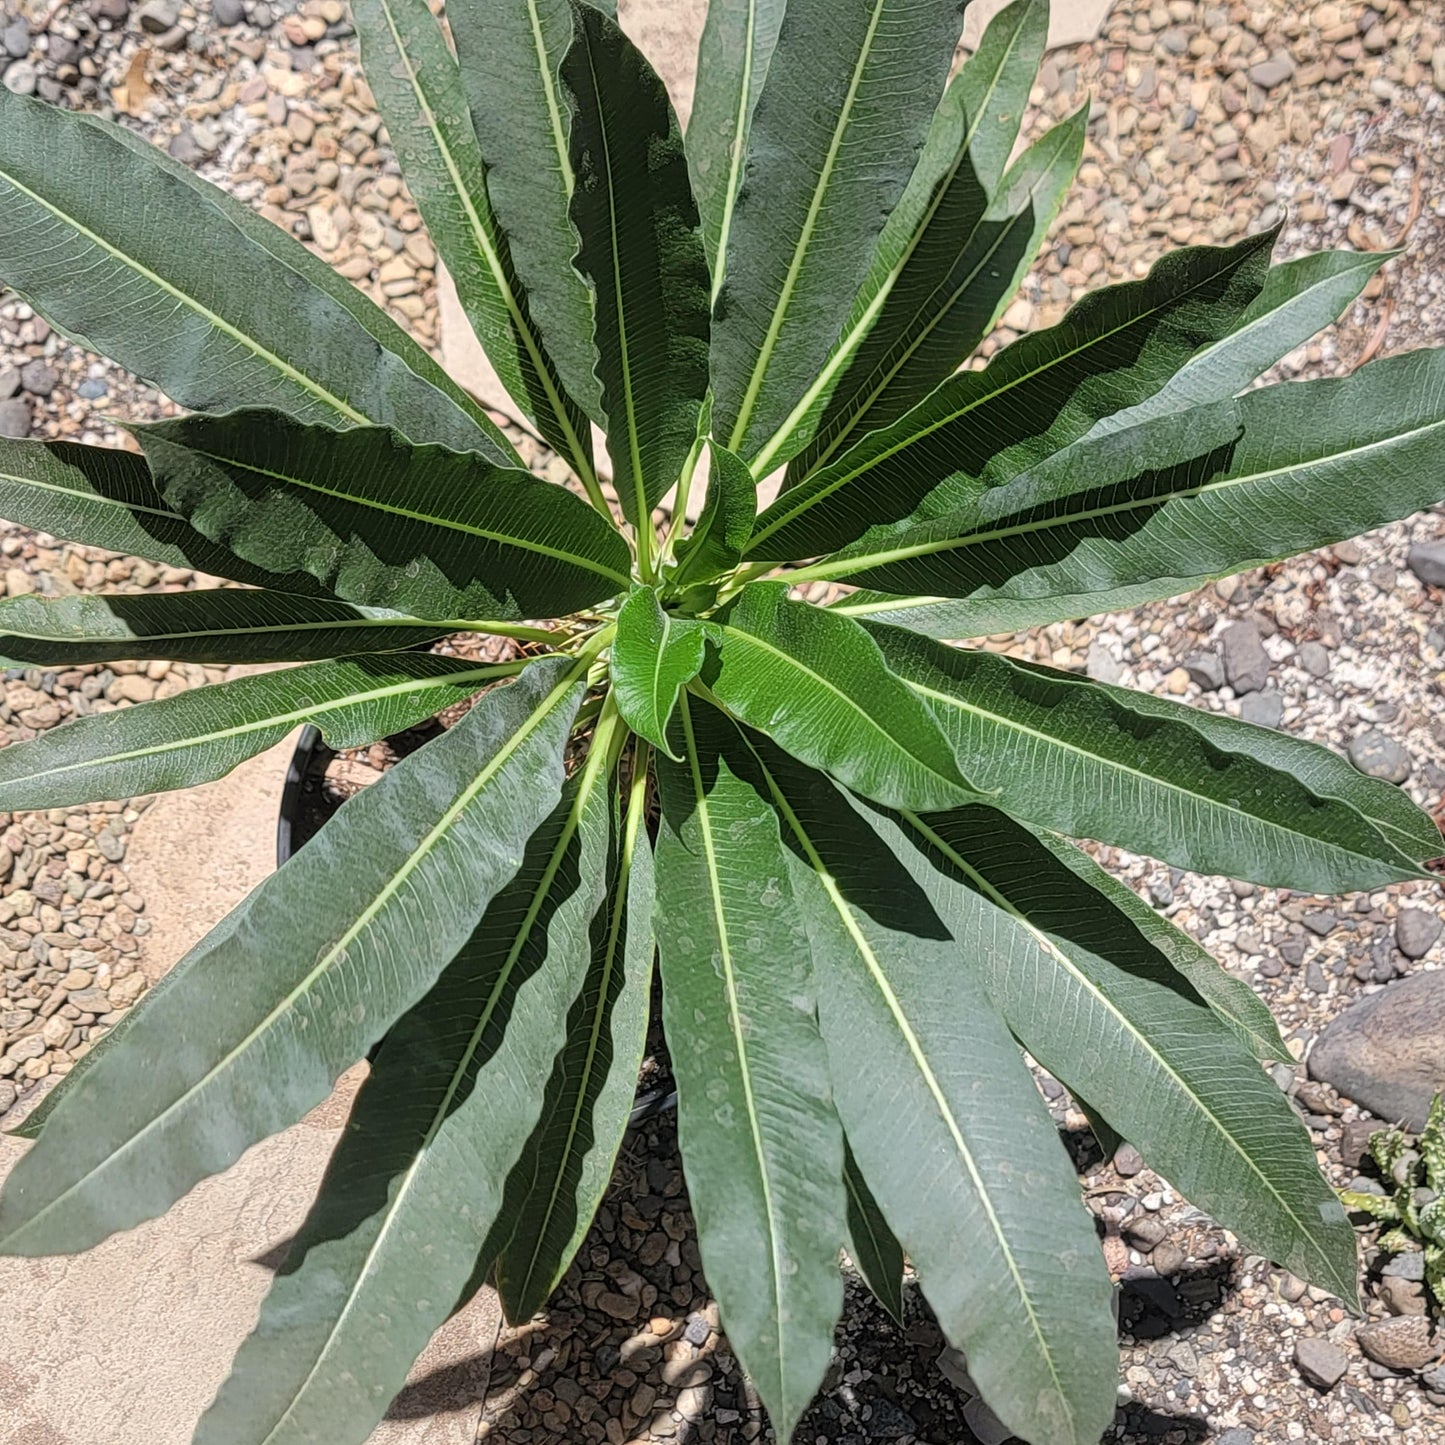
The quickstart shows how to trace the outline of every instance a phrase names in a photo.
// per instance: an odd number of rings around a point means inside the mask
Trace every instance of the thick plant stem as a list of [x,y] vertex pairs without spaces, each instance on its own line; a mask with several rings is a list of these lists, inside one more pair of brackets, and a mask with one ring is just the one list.
[[553,629],[495,621],[457,619],[437,623],[442,627],[449,627],[456,631],[468,631],[509,638],[514,640],[543,643],[565,641],[568,635]]
[[700,435],[694,442],[682,469],[675,495],[673,514],[663,544],[659,560],[659,572],[670,560],[677,542],[686,526],[686,514],[705,438]]

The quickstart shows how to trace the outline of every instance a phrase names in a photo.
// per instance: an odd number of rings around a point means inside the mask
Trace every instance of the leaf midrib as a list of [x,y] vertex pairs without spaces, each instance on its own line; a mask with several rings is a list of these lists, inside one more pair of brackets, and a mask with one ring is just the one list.
[[728,444],[729,450],[738,451],[754,412],[764,379],[771,365],[773,354],[821,213],[823,200],[831,183],[843,137],[852,121],[852,115],[865,68],[872,55],[873,47],[886,0],[874,0],[874,6],[860,51],[824,160],[786,276],[741,402],[738,415]]
[[783,1394],[787,1373],[784,1359],[787,1315],[783,1291],[784,1263],[778,1217],[753,1088],[746,1035],[742,1027],[727,916],[722,896],[720,871],[715,850],[708,795],[702,776],[687,694],[679,697],[679,708],[685,736],[689,768],[719,946],[718,957],[728,1001],[728,1022],[733,1041],[769,1228],[769,1239],[778,1363],[779,1397]]
[[43,209],[139,276],[171,296],[181,305],[203,318],[207,323],[228,336],[342,416],[356,424],[367,424],[371,419],[213,311],[198,300],[125,253],[55,204],[30,189],[8,172],[0,170],[0,177]]
[[581,816],[601,775],[609,748],[610,735],[599,725],[572,807],[531,897],[518,932],[499,971],[457,1065],[436,1108],[414,1159],[388,1202],[387,1217],[365,1257],[345,1303],[307,1375],[260,1445],[268,1445],[284,1426],[322,1368],[347,1319],[358,1304],[369,1274],[402,1213],[402,1207],[427,1158],[427,1151],[449,1115],[450,1106],[468,1072],[523,949],[534,928],[544,902],[580,824]]
[[[1220,270],[1211,273],[1184,290],[1173,293],[1104,332],[1092,334],[1071,349],[1049,356],[1044,364],[1031,368],[999,387],[982,393],[967,404],[944,414],[920,430],[909,434],[851,471],[846,471],[825,486],[816,489],[793,504],[792,509],[753,535],[745,549],[745,556],[755,550],[756,544],[789,524],[860,477],[866,475],[900,453],[925,440],[935,432],[961,419],[980,407],[1007,395],[1011,391],[1111,340],[1115,336],[1179,306],[1184,299],[1220,280],[1230,271]],[[1244,258],[1237,258],[1232,269],[1236,271]],[[976,374],[987,376],[986,370]],[[857,446],[866,444],[866,437]]]
[[586,454],[576,433],[571,412],[560,395],[552,369],[527,318],[522,311],[487,224],[475,204],[471,189],[465,184],[451,148],[429,100],[396,23],[391,0],[378,0],[395,44],[396,53],[405,69],[406,77],[452,181],[454,193],[464,208],[477,248],[506,307],[514,331],[526,349],[533,371],[545,390],[549,407],[561,430],[570,456],[580,475],[589,475],[591,468],[585,465]]
[[569,145],[557,94],[556,81],[548,56],[536,0],[527,0],[527,12],[552,133],[554,150],[558,164],[557,169],[562,178],[565,198],[570,205],[575,186],[575,176],[571,165]]
[[0,794],[14,780],[29,785],[43,779],[57,778],[74,771],[129,762],[148,757],[181,752],[277,726],[289,726],[328,713],[435,687],[474,682],[481,683],[493,678],[513,675],[528,663],[503,663],[492,666],[424,676],[304,706],[205,734],[193,734],[164,743],[85,759],[28,773],[22,779],[0,781]]
[[1320,291],[1330,289],[1360,270],[1379,267],[1380,255],[1370,252],[1360,252],[1356,263],[1338,272],[1331,273],[1269,311],[1255,317],[1194,355],[1166,385],[1161,394],[1190,374],[1200,369],[1220,352],[1230,350],[1259,331],[1277,324],[1282,313],[1287,313],[1304,306]]
[[881,552],[834,559],[803,569],[795,576],[811,579],[856,573],[920,557],[956,551],[1058,527],[1066,528],[1099,519],[1144,509],[1164,510],[1173,503],[1195,500],[1206,495],[1225,492],[1233,488],[1267,482],[1313,468],[1335,466],[1415,440],[1445,426],[1444,418],[1368,443],[1319,457],[1308,458],[1238,477],[1230,477],[1082,511],[1061,511],[1052,515],[987,531],[976,531],[889,549]]
[[[234,468],[268,480],[310,491],[347,504],[479,538],[503,546],[510,546],[582,568],[608,580],[628,586],[630,577],[581,554],[566,551],[546,544],[369,498],[362,497],[266,468],[256,463],[219,454],[189,442],[172,444],[223,467]],[[517,472],[520,478],[535,482],[529,473]]]
[[322,955],[302,979],[215,1064],[99,1164],[61,1192],[20,1226],[18,1233],[37,1224],[97,1174],[136,1148],[137,1144],[240,1058],[273,1024],[295,1006],[375,919],[461,814],[535,732],[591,665],[592,656],[584,653],[463,790],[342,935]]
[[864,721],[872,731],[883,739],[893,754],[902,752],[906,760],[913,763],[960,795],[966,794],[968,790],[957,781],[940,772],[926,761],[903,749],[881,721],[874,718],[855,700],[830,680],[814,670],[795,655],[780,649],[754,633],[748,632],[732,624],[714,621],[715,627],[772,655],[780,661],[802,673],[841,701],[850,712]]
[[1072,1418],[1073,1409],[1029,1293],[985,1181],[912,1024],[892,988],[876,954],[808,832],[767,765],[745,734],[743,739],[767,781],[775,803],[803,847],[811,867],[865,965],[898,1029],[973,1185],[988,1224],[1025,1311],[1041,1355],[1054,1382],[1057,1396]]
[[757,0],[748,0],[745,43],[740,78],[739,99],[734,118],[734,129],[730,148],[728,173],[719,228],[710,301],[715,304],[724,279],[727,249],[746,149],[747,131],[751,113],[750,98],[756,47]]
[[1288,1201],[1259,1169],[1247,1151],[1205,1102],[1199,1097],[1149,1039],[1107,995],[1085,975],[1057,945],[912,811],[904,809],[899,814],[915,831],[971,879],[992,902],[1016,921],[1035,941],[1039,947],[1051,957],[1114,1017],[1125,1033],[1134,1038],[1164,1074],[1173,1080],[1185,1098],[1189,1099],[1227,1142],[1299,1231],[1300,1237],[1326,1268],[1326,1275],[1332,1279],[1334,1272],[1323,1252],[1315,1249],[1312,1235]]
[[[1025,16],[1021,15],[1013,34],[957,149],[953,159],[937,181],[930,201],[901,254],[856,322],[821,369],[819,375],[752,464],[754,477],[765,477],[782,445],[829,389],[829,384],[843,373],[867,335],[938,212],[969,151],[984,114],[1001,84],[1002,74],[1018,46]],[[838,442],[855,428],[856,420],[818,457],[809,472],[818,470],[837,449]],[[975,235],[981,216],[966,240]],[[942,284],[941,280],[930,295],[929,302]]]
[[449,621],[429,622],[404,616],[393,618],[344,618],[299,622],[258,622],[243,626],[216,627],[175,632],[149,633],[130,632],[115,635],[29,631],[8,624],[0,609],[0,637],[14,637],[72,647],[121,645],[130,642],[150,644],[167,641],[182,641],[211,637],[243,637],[255,634],[288,634],[297,632],[343,630],[350,628],[381,629],[413,627],[435,634],[445,634]]
[[[1227,813],[1238,813],[1251,819],[1258,825],[1283,835],[1285,839],[1306,841],[1338,850],[1348,857],[1378,864],[1380,860],[1341,843],[1294,831],[1285,824],[1239,808],[1232,808],[1206,795],[1194,792],[1171,780],[1089,750],[1060,736],[1048,734],[1011,718],[905,677],[903,683],[920,696],[958,711],[968,713],[1045,745],[1074,755],[1147,784],[1175,793],[1185,800]],[[1230,754],[1232,758],[1246,763],[1254,760],[1239,754]],[[1343,800],[1331,799],[1345,808],[1354,807]],[[1179,719],[1180,726],[1187,726],[1187,720]],[[1359,814],[1363,822],[1371,821]]]
[[[1026,213],[1022,206],[1008,216],[1006,225],[984,255],[941,305],[934,305],[936,296],[947,280],[947,276],[940,280],[926,299],[917,307],[904,328],[905,337],[917,325],[920,317],[925,318],[925,324],[912,337],[903,351],[892,364],[881,363],[871,375],[881,378],[844,427],[824,448],[808,474],[817,474],[840,449],[844,441],[856,432],[869,411],[907,363],[953,310],[984,268],[1025,219]],[[1052,177],[1046,166],[1029,188],[1025,204],[1031,205]],[[963,242],[967,246],[989,215],[985,210]],[[1059,159],[1056,153],[1049,161],[1050,166]]]
[[[116,509],[131,514],[143,513],[178,524],[184,528],[190,526],[184,517],[161,506],[149,505],[142,502],[131,502],[97,493],[69,487],[38,478],[21,476],[8,472],[0,472],[0,483],[10,483],[63,496],[80,504],[90,503]],[[116,448],[117,455],[131,456],[130,452],[121,452]]]
[[626,913],[632,866],[646,803],[648,745],[645,739],[638,739],[633,762],[633,796],[629,802],[623,848],[613,889],[613,904],[598,994],[599,1003],[590,1020],[587,1047],[576,1087],[576,1095],[560,1157],[539,1226],[533,1231],[533,1245],[522,1274],[520,1293],[526,1293],[534,1276],[541,1250],[559,1201],[568,1165],[577,1136],[600,1043],[602,1024],[607,1009],[612,977],[617,961],[622,922]]
[[601,143],[607,205],[613,293],[617,319],[616,335],[622,379],[627,442],[631,467],[633,500],[640,561],[649,557],[651,537],[650,509],[647,500],[630,354],[627,311],[624,300],[622,257],[617,225],[617,202],[608,131],[608,112],[603,100],[591,44],[584,27],[581,38],[592,86],[598,135]]
[[663,666],[672,625],[671,619],[666,609],[658,607],[661,620],[661,634],[652,656],[651,697],[652,725],[662,734],[662,725],[661,694]]

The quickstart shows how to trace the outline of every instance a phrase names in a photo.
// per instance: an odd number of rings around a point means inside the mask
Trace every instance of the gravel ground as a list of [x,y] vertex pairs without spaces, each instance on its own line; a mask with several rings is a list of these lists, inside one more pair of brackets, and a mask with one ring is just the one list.
[[[1053,321],[1085,289],[1139,275],[1170,245],[1228,240],[1283,220],[1282,255],[1328,246],[1405,247],[1337,327],[1281,364],[1279,378],[1342,374],[1365,358],[1445,338],[1445,22],[1435,4],[1121,2],[1098,42],[1050,55],[1035,94],[1034,132],[1094,97],[1085,167],[1043,258],[992,344]],[[308,0],[297,9],[250,0],[24,3],[31,25],[0,24],[3,83],[67,104],[126,115],[157,143],[309,242],[430,345],[437,343],[434,257],[386,145],[339,0]],[[1121,1407],[1112,1440],[1257,1445],[1323,1440],[1445,1445],[1445,1395],[1361,1353],[1357,1325],[1335,1301],[1251,1256],[1125,1152],[1104,1162],[1062,1089],[1040,1080],[1074,1148],[1121,1292]],[[1139,611],[989,640],[988,645],[1247,718],[1347,750],[1438,811],[1445,785],[1443,593],[1410,570],[1409,547],[1445,536],[1434,513],[1332,549]],[[729,1352],[701,1274],[670,1122],[662,1119],[632,1137],[604,1212],[548,1313],[499,1339],[482,1437],[506,1445],[548,1441],[734,1441],[772,1438]],[[145,912],[123,876],[125,839],[145,800],[0,820],[0,1114],[38,1079],[63,1071],[140,993]],[[1297,1058],[1344,1007],[1399,975],[1440,966],[1438,889],[1414,884],[1352,899],[1315,899],[1180,873],[1112,849],[1099,855],[1269,1001]],[[799,1441],[963,1444],[1004,1438],[977,1405],[916,1290],[900,1329],[851,1280],[835,1365]],[[165,400],[68,345],[14,298],[0,298],[0,432],[119,441],[100,414],[162,415]],[[207,681],[215,670],[152,667],[5,673],[0,722],[6,742],[80,713]],[[199,579],[4,528],[0,548],[7,592],[207,585]],[[1288,1066],[1276,1066],[1336,1184],[1354,1177],[1367,1128],[1357,1108]],[[1408,1283],[1382,1283],[1367,1253],[1370,1320],[1415,1309]],[[529,462],[555,477],[558,463],[523,440]]]

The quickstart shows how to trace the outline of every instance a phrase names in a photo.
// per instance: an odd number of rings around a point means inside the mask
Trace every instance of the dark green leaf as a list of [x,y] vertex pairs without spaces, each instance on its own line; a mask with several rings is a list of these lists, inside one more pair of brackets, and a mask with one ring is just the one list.
[[[952,744],[961,772],[1011,814],[1066,835],[1092,838],[1162,859],[1182,868],[1317,893],[1365,890],[1420,876],[1420,869],[1349,802],[1314,793],[1294,772],[1245,753],[1222,750],[1191,722],[1198,711],[1178,706],[1152,717],[1129,707],[1129,694],[1104,689],[1084,677],[1020,664],[993,653],[947,647],[907,631],[868,623],[888,666],[924,699]],[[1306,759],[1315,750],[1308,743],[1294,742],[1293,752]]]
[[428,994],[397,1023],[378,1050],[312,1208],[224,1385],[198,1428],[195,1445],[293,1445],[364,1445],[430,1337],[452,1311],[502,1206],[504,1182],[536,1122],[542,1098],[534,1082],[548,1073],[563,1039],[563,1020],[580,990],[590,951],[590,926],[601,900],[612,813],[607,738],[600,735],[587,768],[528,844],[515,879],[495,897],[479,926]]
[[1394,252],[1335,251],[1308,254],[1270,268],[1261,291],[1228,335],[1197,353],[1151,398],[1101,421],[1090,436],[1131,426],[1166,411],[1183,410],[1238,394],[1269,368],[1335,320]]
[[53,600],[27,595],[0,601],[0,658],[39,667],[64,667],[96,662],[161,658],[206,663],[310,661],[354,653],[395,651],[427,644],[451,630],[448,626],[325,599],[256,590],[221,589],[162,594],[76,595]]
[[[982,584],[1001,585],[1034,562],[1034,533],[1051,540],[1055,512],[1065,527],[1069,504],[1054,499],[1087,488],[1096,493],[1111,489],[1147,490],[1148,480],[1188,464],[1206,470],[1212,454],[1238,440],[1243,425],[1237,403],[1228,399],[1190,411],[1187,425],[1171,413],[1061,449],[1005,485],[987,490],[957,510],[909,524],[876,527],[829,559],[806,569],[808,576],[857,577],[896,593],[932,593],[967,596]],[[975,548],[988,554],[993,571],[981,578],[975,574]],[[1019,525],[1001,531],[992,519],[1000,510]]]
[[692,532],[678,548],[679,561],[673,582],[680,587],[719,576],[735,567],[750,535],[756,514],[756,489],[751,472],[738,457],[715,442],[710,445],[711,466],[705,505]]
[[203,939],[148,997],[122,1042],[107,1051],[49,1118],[41,1139],[13,1170],[0,1197],[0,1253],[27,1255],[77,1252],[164,1211],[199,1180],[226,1168],[255,1142],[289,1125],[326,1097],[336,1079],[429,990],[466,940],[493,896],[517,873],[525,842],[557,803],[562,783],[562,757],[590,659],[537,662],[514,683],[494,690],[454,727],[347,802],[342,826],[329,825]]
[[[789,485],[835,453],[858,420],[875,376],[894,352],[906,353],[911,320],[934,327],[947,321],[947,294],[977,279],[1003,239],[996,227],[984,228],[984,218],[997,194],[1043,51],[1048,24],[1048,0],[1017,0],[994,17],[979,46],[949,86],[933,120],[908,186],[885,224],[869,272],[835,347],[796,407],[754,460],[757,474],[763,476],[813,438],[789,468]],[[980,301],[970,309],[990,314],[1005,284],[1026,227],[988,268]],[[973,345],[961,336],[957,353],[941,375],[916,391],[908,405],[918,400],[967,355]],[[972,250],[973,261],[956,267],[955,263]]]
[[1197,350],[1228,332],[1262,287],[1274,232],[1225,248],[1194,247],[1166,255],[1143,280],[1097,291],[1075,305],[1058,326],[1026,335],[997,355],[987,368],[954,376],[896,422],[866,436],[844,455],[780,497],[760,518],[748,554],[766,560],[788,560],[834,550],[868,533],[868,542],[882,542],[893,530],[959,510],[1087,433],[1099,419],[1154,394]]
[[278,742],[300,723],[312,722],[334,749],[359,747],[412,727],[523,666],[518,663],[483,665],[429,654],[398,653],[342,659],[254,675],[134,707],[78,719],[27,742],[0,749],[0,808],[11,810],[62,807],[105,799],[119,799],[197,785],[221,777],[245,760]]
[[164,499],[198,528],[252,562],[282,572],[305,570],[346,600],[438,618],[477,617],[513,619],[562,615],[613,595],[630,584],[627,545],[610,523],[574,494],[523,471],[493,467],[482,459],[433,446],[412,446],[389,430],[362,428],[341,432],[279,416],[238,413],[222,418],[189,417],[136,428]]
[[744,748],[737,730],[716,711],[683,695],[674,739],[685,763],[657,762],[661,810],[656,860],[660,907],[656,919],[666,1034],[677,1082],[679,1142],[698,1228],[699,1248],[731,1345],[761,1395],[780,1441],[786,1442],[823,1379],[843,1299],[836,1254],[845,1229],[843,1137],[832,1103],[827,1058],[818,1030],[809,943],[791,895],[787,857],[770,800],[736,772]]
[[1082,154],[1087,118],[1087,107],[1047,133],[1022,156],[991,201],[966,183],[962,171],[897,274],[896,282],[873,308],[876,318],[831,397],[814,442],[789,465],[789,486],[796,484],[865,433],[896,420],[954,372],[991,331],[1027,273],[1075,175]]
[[558,73],[574,38],[574,15],[570,0],[451,0],[445,12],[458,55],[465,95],[486,170],[486,188],[491,207],[509,247],[515,273],[528,298],[531,317],[568,393],[599,426],[604,420],[596,362],[592,293],[574,265],[579,242],[570,211],[575,185],[570,146],[572,115]]
[[[1066,459],[985,496],[965,528],[945,522],[897,538],[896,553],[920,552],[858,576],[896,591],[940,591],[931,583],[970,575],[966,602],[917,615],[905,609],[899,622],[959,637],[1109,611],[1187,592],[1215,578],[1343,540],[1436,504],[1445,496],[1445,350],[1420,350],[1373,363],[1344,378],[1263,388],[1238,398],[1242,431],[1238,441],[1185,461],[1120,478],[1103,467],[1105,482],[1096,485],[1094,458],[1131,433],[1099,437]],[[1174,427],[1186,441],[1210,407],[1164,416],[1133,429],[1136,434]],[[870,606],[870,598],[850,601],[850,612]]]
[[903,1278],[905,1263],[902,1249],[889,1227],[845,1141],[844,1182],[847,1198],[847,1235],[844,1247],[869,1289],[898,1324],[903,1324]]
[[702,676],[716,698],[735,716],[768,734],[795,757],[834,776],[850,788],[893,806],[950,807],[974,794],[958,771],[950,746],[926,706],[888,670],[876,643],[858,624],[808,605],[787,600],[785,584],[762,583],[749,586],[712,624],[715,644]]
[[[1144,718],[1186,722],[1219,751],[1254,757],[1267,766],[1291,773],[1313,793],[1349,803],[1387,839],[1414,861],[1424,862],[1440,855],[1442,844],[1438,826],[1400,787],[1361,774],[1340,754],[1273,729],[1256,726],[1234,718],[1131,689],[1093,683],[1115,703]],[[1053,678],[1056,671],[1014,659],[1014,665]]]
[[1270,1009],[1247,982],[1226,972],[1222,966],[1187,934],[1163,918],[1128,886],[1094,862],[1082,849],[1041,829],[1029,829],[1040,845],[1091,888],[1100,893],[1157,952],[1178,972],[1255,1057],[1291,1064],[1296,1062],[1282,1039]]
[[590,428],[579,406],[567,395],[532,320],[526,295],[518,282],[508,243],[491,210],[481,153],[467,107],[461,74],[426,0],[353,0],[350,13],[357,29],[362,61],[410,190],[439,253],[457,285],[458,296],[480,342],[508,392],[554,448],[594,487]]
[[787,0],[710,0],[698,55],[695,91],[687,135],[687,157],[693,190],[700,211],[714,297],[721,284],[735,204],[744,173],[752,117],[786,10]]
[[498,465],[516,465],[515,453],[498,430],[413,340],[322,260],[270,222],[121,127],[6,92],[0,95],[0,205],[8,221],[0,233],[0,276],[68,336],[112,358],[183,405],[202,412],[268,405],[312,421],[391,426],[412,438],[480,452]]
[[819,977],[818,1002],[837,1102],[853,1153],[951,1343],[962,1350],[987,1403],[1014,1433],[1051,1445],[1093,1445],[1113,1415],[1117,1359],[1110,1284],[1075,1177],[1027,1067],[984,990],[982,967],[960,954],[948,927],[878,833],[827,781],[755,739],[758,760],[800,860],[793,870],[793,893],[809,932]]
[[707,633],[705,624],[691,618],[671,614],[662,607],[653,588],[638,588],[630,595],[618,614],[616,639],[611,651],[611,677],[618,710],[631,729],[672,757],[667,732],[679,690],[697,676],[702,666]]
[[900,197],[928,129],[961,27],[961,7],[956,0],[790,0],[754,113],[744,180],[735,205],[713,337],[714,435],[750,462],[796,405],[822,367],[868,275],[873,251],[885,221]]
[[0,516],[56,537],[133,556],[141,556],[177,568],[194,569],[236,581],[310,595],[322,590],[308,573],[295,572],[281,576],[240,559],[199,532],[162,501],[143,458],[127,451],[63,442],[0,439]]
[[[1279,1090],[1233,1033],[1136,929],[1027,831],[994,809],[978,806],[904,825],[927,854],[915,854],[909,868],[956,939],[963,960],[983,969],[992,998],[1024,1045],[1045,1068],[1083,1097],[1188,1198],[1269,1259],[1354,1303],[1356,1273],[1354,1235],[1337,1200],[1319,1171],[1310,1138]],[[885,839],[907,849],[904,833],[879,822]]]
[[546,1086],[541,1118],[508,1182],[498,1226],[508,1241],[495,1262],[496,1286],[508,1318],[517,1323],[536,1314],[562,1278],[581,1245],[609,1183],[634,1102],[648,1027],[654,948],[652,925],[654,898],[652,854],[645,826],[648,785],[646,749],[635,754],[630,807],[610,866],[608,895],[593,921],[591,964],[568,1020],[565,1041]]
[[[613,21],[584,5],[577,5],[577,38],[560,72],[572,102],[572,166],[577,179],[571,214],[582,241],[574,264],[594,288],[599,378],[616,490],[625,516],[639,529],[639,546],[650,541],[652,508],[674,484],[697,435],[699,412],[707,390],[708,274],[680,133],[661,79]],[[649,556],[643,549],[643,575],[650,580]]]

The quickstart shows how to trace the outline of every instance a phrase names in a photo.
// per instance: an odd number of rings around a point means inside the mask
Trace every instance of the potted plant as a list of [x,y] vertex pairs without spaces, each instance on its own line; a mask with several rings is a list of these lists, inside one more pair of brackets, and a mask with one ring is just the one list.
[[[1181,866],[1321,893],[1416,879],[1441,843],[1427,816],[1327,751],[1243,723],[937,639],[965,639],[1154,599],[1405,516],[1445,496],[1445,354],[1432,350],[1376,361],[1344,379],[1248,388],[1354,298],[1381,258],[1336,253],[1271,265],[1272,234],[1176,253],[963,372],[1041,243],[1081,151],[1082,111],[1008,163],[1047,25],[1044,0],[1015,0],[946,89],[962,8],[955,0],[714,0],[686,146],[658,78],[601,7],[564,0],[451,0],[452,50],[424,0],[354,0],[364,63],[415,197],[502,380],[575,474],[575,491],[529,476],[486,415],[386,318],[290,238],[119,128],[0,94],[0,275],[52,321],[161,387],[190,414],[135,430],[143,456],[57,444],[4,443],[0,513],[67,538],[229,575],[244,589],[0,602],[0,652],[37,667],[123,656],[299,664],[73,724],[0,754],[0,808],[55,806],[208,780],[307,721],[336,746],[369,742],[481,693],[465,716],[361,793],[204,940],[46,1101],[0,1202],[0,1250],[73,1253],[144,1220],[320,1101],[344,1069],[383,1040],[312,1210],[198,1442],[363,1442],[434,1328],[489,1274],[513,1319],[536,1310],[569,1263],[605,1186],[631,1104],[656,956],[700,1253],[732,1345],[786,1440],[822,1379],[841,1305],[839,1247],[892,1299],[904,1260],[996,1415],[1034,1445],[1096,1441],[1114,1414],[1116,1353],[1109,1273],[1020,1046],[1247,1246],[1353,1303],[1357,1266],[1352,1228],[1260,1057],[1288,1059],[1266,1009],[1065,837],[1098,838]],[[482,666],[426,650],[462,630],[526,641],[526,655]],[[599,481],[589,424],[606,430],[614,493]],[[684,523],[704,452],[711,468],[697,525]],[[758,483],[783,469],[782,494],[759,510]]]

